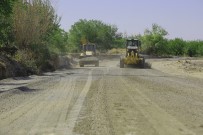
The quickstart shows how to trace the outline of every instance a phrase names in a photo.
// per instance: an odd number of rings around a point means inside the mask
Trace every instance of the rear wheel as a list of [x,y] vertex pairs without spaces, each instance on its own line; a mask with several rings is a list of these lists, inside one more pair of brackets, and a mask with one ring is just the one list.
[[120,59],[120,68],[124,68],[124,63],[123,59]]
[[145,58],[142,58],[142,60],[140,60],[140,66],[141,68],[145,68]]

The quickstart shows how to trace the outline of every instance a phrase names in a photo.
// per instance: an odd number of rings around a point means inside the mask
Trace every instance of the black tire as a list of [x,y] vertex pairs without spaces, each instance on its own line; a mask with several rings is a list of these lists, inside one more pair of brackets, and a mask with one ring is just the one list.
[[142,58],[141,62],[140,60],[140,66],[141,68],[145,68],[145,58]]
[[120,61],[120,68],[124,68],[124,62],[121,58]]

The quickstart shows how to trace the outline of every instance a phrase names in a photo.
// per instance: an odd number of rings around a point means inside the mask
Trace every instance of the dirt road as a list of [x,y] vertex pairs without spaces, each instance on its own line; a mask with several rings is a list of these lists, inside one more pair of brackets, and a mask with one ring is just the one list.
[[119,58],[109,58],[100,60],[100,67],[92,67],[76,68],[69,70],[63,70],[52,73],[48,73],[42,76],[31,76],[27,78],[21,78],[9,79],[0,81],[0,135],[77,135],[203,135],[203,79],[165,73],[156,69],[142,69],[128,68],[120,69],[118,65]]

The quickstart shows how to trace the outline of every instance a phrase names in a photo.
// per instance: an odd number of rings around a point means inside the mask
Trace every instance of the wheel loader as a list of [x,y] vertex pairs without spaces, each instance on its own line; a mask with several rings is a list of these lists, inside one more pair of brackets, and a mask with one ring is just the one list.
[[127,39],[126,42],[126,54],[125,56],[120,58],[120,68],[124,68],[126,64],[127,65],[134,65],[141,68],[144,68],[145,64],[145,58],[140,55],[141,42],[137,39]]
[[95,65],[97,68],[99,65],[99,60],[96,56],[96,45],[91,43],[88,43],[81,45],[82,54],[81,52],[80,57],[79,63],[80,67],[84,67],[84,65]]

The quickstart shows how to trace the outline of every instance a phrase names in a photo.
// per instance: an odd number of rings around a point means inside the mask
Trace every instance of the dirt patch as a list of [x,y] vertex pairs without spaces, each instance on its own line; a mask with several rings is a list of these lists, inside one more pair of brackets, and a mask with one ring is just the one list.
[[181,60],[177,62],[181,63],[182,68],[186,71],[191,72],[203,72],[203,60]]
[[183,59],[179,58],[181,59],[164,59],[154,60],[150,60],[150,62],[152,66],[152,68],[163,71],[163,72],[176,75],[190,76],[192,77],[203,78],[203,59],[195,59],[187,58]]

